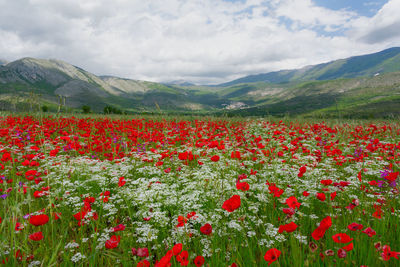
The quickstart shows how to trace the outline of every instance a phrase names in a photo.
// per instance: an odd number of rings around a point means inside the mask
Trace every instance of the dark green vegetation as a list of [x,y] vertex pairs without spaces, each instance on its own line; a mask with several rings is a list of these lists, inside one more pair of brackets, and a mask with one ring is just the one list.
[[0,66],[0,110],[23,111],[38,111],[43,106],[47,106],[50,112],[68,111],[104,113],[111,107],[120,113],[143,114],[201,114],[235,116],[298,115],[318,117],[354,117],[363,118],[396,117],[400,114],[400,48],[392,48],[373,54],[354,57],[294,70],[288,70],[250,76],[216,86],[197,86],[181,82],[174,84],[164,84],[105,76],[97,76],[62,61],[25,58]]

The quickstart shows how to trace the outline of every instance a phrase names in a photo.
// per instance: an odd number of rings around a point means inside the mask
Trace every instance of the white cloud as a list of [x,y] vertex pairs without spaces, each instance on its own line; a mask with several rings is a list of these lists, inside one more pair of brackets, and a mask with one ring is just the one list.
[[281,69],[295,68],[339,58],[375,51],[400,44],[399,36],[392,37],[394,27],[399,20],[395,11],[399,9],[399,0],[391,0],[372,18],[362,17],[353,12],[346,10],[335,11],[317,6],[310,0],[274,0],[270,1],[256,0],[233,2],[218,0],[150,0],[146,1],[134,0],[99,1],[95,0],[18,0],[14,1],[0,0],[0,45],[1,57],[10,61],[26,56],[61,59],[97,74],[109,74],[128,78],[161,81],[184,79],[198,83],[221,82],[246,75]]

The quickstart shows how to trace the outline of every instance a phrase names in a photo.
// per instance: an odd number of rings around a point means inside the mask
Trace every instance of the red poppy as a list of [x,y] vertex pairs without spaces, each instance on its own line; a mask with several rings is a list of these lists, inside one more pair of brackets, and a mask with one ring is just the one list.
[[187,266],[189,262],[188,260],[189,254],[188,256],[188,252],[189,251],[185,250],[180,253],[180,254],[176,256],[176,260],[182,265],[180,266]]
[[138,248],[137,251],[137,256],[142,257],[148,257],[149,255],[148,248],[144,247],[146,248]]
[[30,239],[34,241],[38,241],[42,240],[44,236],[43,236],[42,232],[35,232],[37,233],[32,233],[34,234],[29,235],[29,239]]
[[223,203],[222,208],[228,211],[228,212],[232,212],[240,207],[241,204],[241,200],[239,195],[233,195],[232,197],[227,200]]
[[323,193],[317,193],[316,195],[317,199],[319,199],[321,201],[325,201],[326,199],[326,195]]
[[368,227],[361,232],[364,233],[368,235],[370,237],[374,236],[375,234],[376,236],[376,233],[372,228]]
[[33,215],[31,216],[29,221],[31,225],[38,226],[46,224],[49,220],[49,217],[45,214],[42,214],[38,215]]
[[212,226],[208,223],[207,223],[201,227],[200,228],[200,232],[206,235],[210,235],[212,232]]
[[145,259],[139,262],[138,263],[136,266],[137,267],[150,267],[150,262],[147,260]]
[[211,161],[215,162],[219,161],[220,157],[218,155],[214,155],[210,158],[211,160]]
[[282,252],[275,248],[271,248],[273,249],[268,250],[264,256],[264,260],[268,262],[268,265],[272,264],[272,263],[278,259]]
[[105,246],[108,249],[112,249],[117,247],[120,241],[120,236],[113,235],[110,239],[106,241]]
[[326,231],[327,230],[331,227],[332,223],[331,218],[332,217],[328,216],[321,221],[319,226],[313,231],[312,236],[315,240],[317,240],[321,239],[324,235]]
[[353,240],[353,238],[352,238],[345,233],[340,233],[333,235],[332,238],[334,242],[339,243],[347,243]]
[[326,231],[326,229],[318,227],[313,231],[312,236],[315,240],[317,240],[321,239],[324,235]]
[[275,198],[276,197],[280,197],[284,191],[283,189],[280,189],[273,184],[274,185],[269,185],[269,188],[268,188],[270,192],[270,194],[273,194]]
[[320,227],[321,227],[325,229],[329,229],[332,225],[332,221],[330,216],[328,216],[324,218],[321,222],[319,226]]
[[351,243],[341,248],[347,251],[350,251],[354,249],[354,247],[353,243]]
[[389,181],[389,182],[393,182],[394,181],[398,178],[399,174],[399,172],[392,172],[385,176],[385,179]]
[[288,233],[292,232],[296,230],[298,226],[296,223],[292,222],[289,223],[284,225],[282,225],[280,226],[278,232],[281,233],[284,231],[288,232]]
[[172,254],[176,256],[177,255],[181,252],[183,246],[182,243],[178,243],[174,245],[172,251],[174,253]]
[[371,215],[374,217],[378,219],[381,219],[382,217],[382,213],[383,213],[380,205],[375,205],[374,203],[375,212]]
[[199,267],[202,266],[205,262],[205,260],[203,256],[200,255],[196,257],[193,261],[193,263],[197,266],[195,267]]
[[352,223],[348,225],[348,229],[352,231],[362,230],[363,229],[363,225],[362,224]]
[[123,231],[125,229],[125,225],[121,224],[117,225],[117,226],[113,228],[113,232]]
[[286,214],[290,216],[295,214],[295,209],[291,208],[283,208],[282,211]]
[[389,245],[384,245],[382,249],[382,251],[381,255],[383,260],[387,261],[392,257],[397,258],[395,259],[399,259],[398,255],[399,256],[400,256],[400,252],[391,251],[391,249]]
[[345,258],[347,255],[346,250],[345,250],[341,248],[340,248],[337,253],[339,258]]
[[124,177],[120,177],[119,179],[118,186],[121,187],[126,184],[126,182]]
[[249,184],[246,182],[239,182],[237,183],[236,184],[236,188],[239,190],[244,191],[248,191],[249,189]]
[[327,180],[321,180],[320,183],[326,186],[329,185],[330,185],[334,182],[330,179],[325,179]]
[[303,176],[306,171],[306,167],[305,166],[301,166],[303,167],[300,167],[298,175],[299,179],[300,178]]
[[286,203],[290,208],[294,209],[298,208],[297,209],[300,207],[301,203],[298,202],[296,197],[292,196],[286,199]]
[[186,224],[188,219],[185,217],[181,215],[179,216],[178,216],[177,220],[178,222],[177,227],[182,227]]

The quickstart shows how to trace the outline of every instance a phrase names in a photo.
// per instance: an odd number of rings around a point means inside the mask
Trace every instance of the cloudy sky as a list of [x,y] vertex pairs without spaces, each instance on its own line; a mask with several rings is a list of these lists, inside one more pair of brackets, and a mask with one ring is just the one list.
[[60,59],[99,75],[112,75],[129,78],[156,81],[184,80],[204,84],[224,82],[247,75],[283,69],[290,69],[356,55],[375,52],[394,46],[400,46],[400,0],[222,0],[24,0],[0,0],[0,58],[11,61],[24,57],[51,58]]

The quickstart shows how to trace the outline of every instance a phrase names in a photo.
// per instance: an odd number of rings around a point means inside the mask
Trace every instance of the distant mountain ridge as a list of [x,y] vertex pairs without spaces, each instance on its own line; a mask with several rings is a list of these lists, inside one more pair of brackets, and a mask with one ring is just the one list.
[[0,66],[0,110],[23,111],[33,111],[33,107],[39,108],[46,105],[50,111],[58,111],[62,105],[67,110],[83,110],[83,106],[89,106],[93,112],[102,112],[108,105],[130,113],[150,113],[165,114],[169,113],[190,114],[204,114],[241,116],[254,115],[264,116],[268,114],[280,116],[288,114],[299,114],[323,116],[338,116],[371,117],[400,116],[400,48],[392,48],[377,53],[349,58],[294,70],[287,70],[245,77],[220,86],[207,86],[193,85],[183,81],[176,81],[166,84],[108,76],[98,76],[61,60],[49,59],[23,58]]
[[352,57],[333,61],[316,65],[308,66],[299,69],[287,70],[283,70],[272,72],[246,76],[235,80],[216,85],[220,87],[225,87],[243,83],[263,82],[274,83],[295,82],[317,80],[331,80],[341,78],[353,78],[363,76],[372,76],[376,74],[398,71],[400,71],[400,47],[394,47],[376,53]]
[[78,108],[84,105],[90,105],[94,111],[101,111],[104,106],[111,105],[117,106],[122,109],[134,109],[139,110],[151,106],[152,110],[156,105],[166,108],[180,108],[184,109],[191,106],[197,108],[204,108],[189,100],[182,92],[182,90],[156,83],[151,82],[127,79],[109,76],[98,76],[63,61],[51,59],[50,60],[30,58],[24,58],[0,66],[0,94],[9,98],[13,95],[18,95],[23,101],[27,102],[31,94],[36,94],[41,96],[45,102],[51,105],[57,105],[60,97],[65,97],[68,105],[73,108]]

